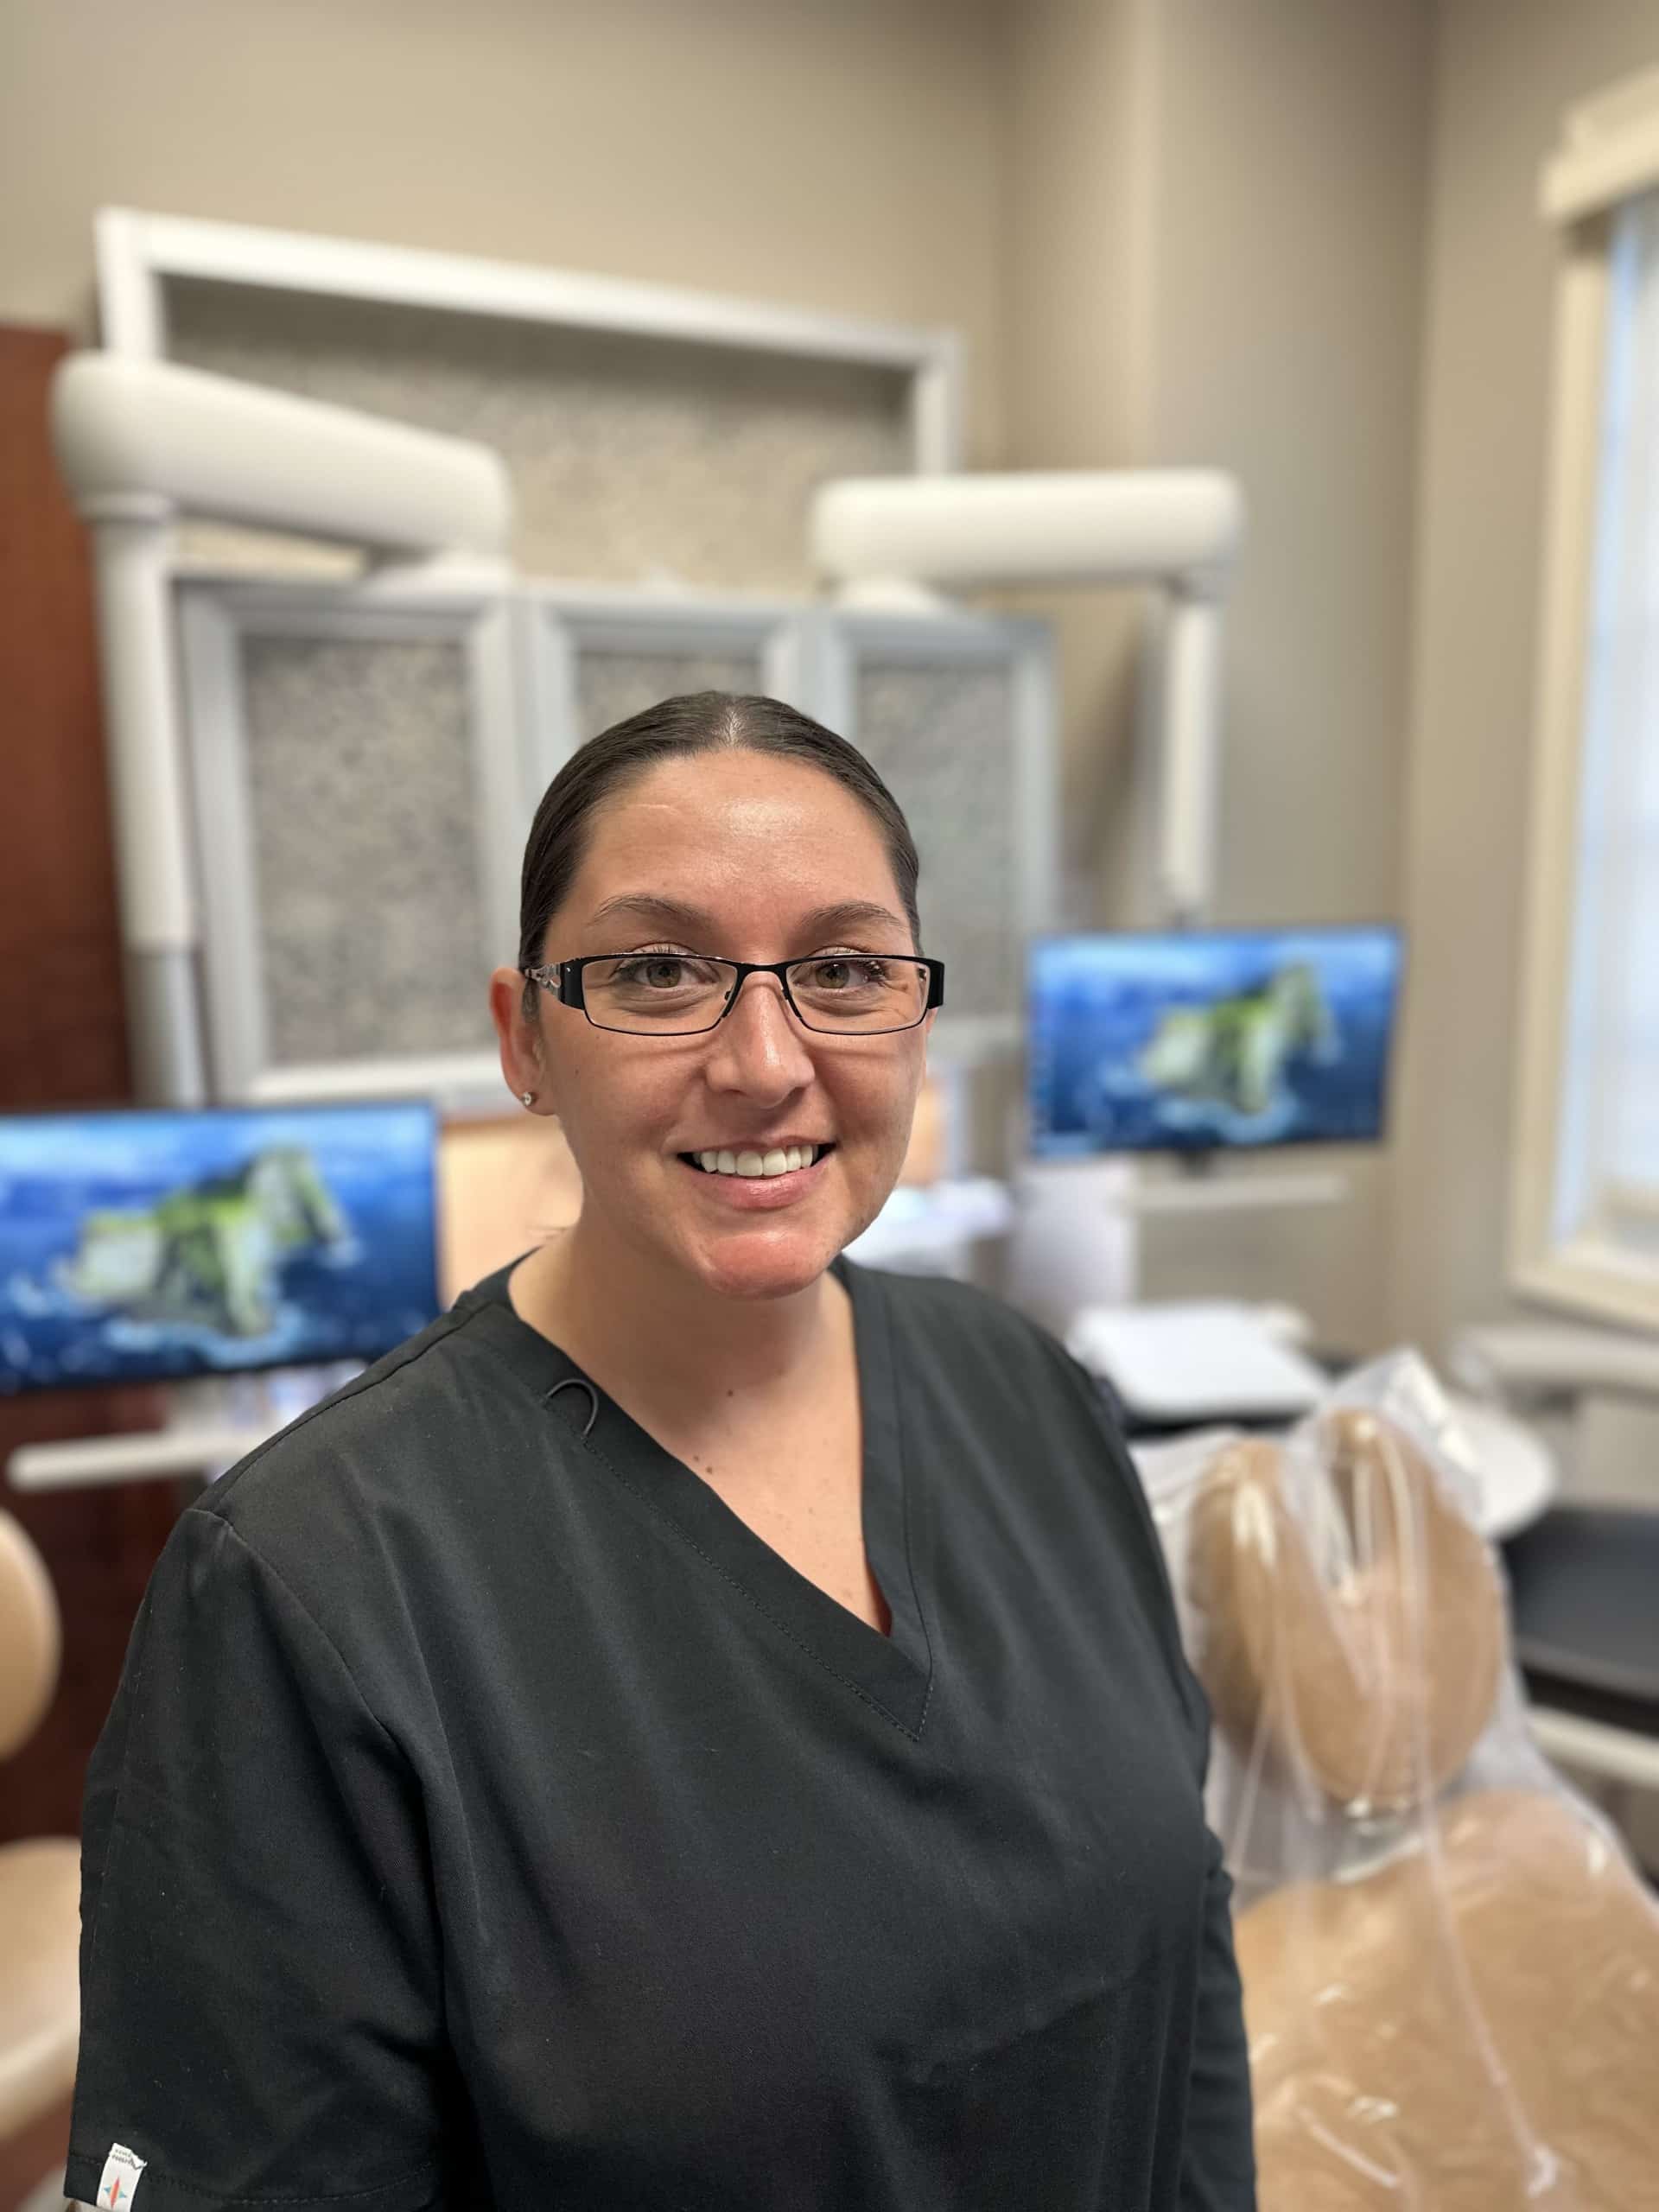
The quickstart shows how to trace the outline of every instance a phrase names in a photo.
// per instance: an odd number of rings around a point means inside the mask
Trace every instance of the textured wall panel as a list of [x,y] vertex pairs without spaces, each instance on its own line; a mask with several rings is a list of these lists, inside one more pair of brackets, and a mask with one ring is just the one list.
[[[474,782],[465,661],[461,644],[444,640],[378,641],[253,636],[242,641],[250,791],[271,1065],[471,1049],[493,1040],[486,999],[488,969],[514,949],[486,944],[476,859]],[[502,858],[516,872],[518,854]]]
[[[526,575],[569,581],[644,582],[669,576],[699,585],[810,593],[816,583],[806,560],[805,518],[811,490],[830,476],[906,472],[913,466],[906,372],[846,362],[812,362],[743,350],[564,329],[474,315],[175,279],[167,285],[170,359],[489,443],[505,459],[518,505],[514,559]],[[200,558],[283,560],[269,540],[197,525],[185,533],[185,551]],[[314,565],[339,567],[339,556],[317,555]]]
[[579,738],[583,741],[671,696],[710,689],[750,694],[763,691],[761,666],[758,658],[719,654],[667,654],[586,649],[578,652],[576,696]]
[[1003,666],[950,669],[866,661],[857,674],[855,742],[893,793],[908,820],[921,860],[919,897],[924,950],[946,961],[946,1012],[980,1014],[1016,1014],[1021,1002],[1024,944],[1019,918],[1011,683]]

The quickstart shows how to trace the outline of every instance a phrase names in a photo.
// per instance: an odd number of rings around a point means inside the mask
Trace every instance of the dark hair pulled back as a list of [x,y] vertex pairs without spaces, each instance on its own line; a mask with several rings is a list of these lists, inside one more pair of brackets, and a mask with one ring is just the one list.
[[[873,766],[852,744],[801,711],[773,697],[712,690],[672,696],[613,725],[585,742],[562,766],[540,800],[527,840],[521,877],[519,963],[539,963],[548,925],[568,893],[585,851],[589,820],[602,801],[620,795],[660,761],[715,751],[744,751],[800,761],[834,778],[865,806],[882,836],[912,938],[912,950],[920,950],[917,888],[919,869],[916,847],[901,810]],[[531,983],[525,993],[525,1014],[532,1015],[537,992]]]

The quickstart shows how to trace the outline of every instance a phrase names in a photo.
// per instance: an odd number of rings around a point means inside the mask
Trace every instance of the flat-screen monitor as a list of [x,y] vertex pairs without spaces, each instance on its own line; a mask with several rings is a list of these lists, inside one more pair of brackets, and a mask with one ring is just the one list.
[[1135,1150],[1188,1151],[1376,1141],[1383,1134],[1389,1065],[1401,968],[1401,932],[1391,925],[1342,926],[1040,937],[1030,948],[1027,1001],[1029,1145],[1033,1158],[1052,1160]]
[[423,1101],[270,1108],[143,1110],[0,1117],[0,1395],[35,1388],[162,1381],[285,1366],[372,1359],[427,1325],[437,1313],[434,1107]]

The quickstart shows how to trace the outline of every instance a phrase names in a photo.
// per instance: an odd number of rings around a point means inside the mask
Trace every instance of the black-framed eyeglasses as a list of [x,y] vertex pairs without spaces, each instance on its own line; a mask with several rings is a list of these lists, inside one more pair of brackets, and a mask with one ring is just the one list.
[[543,965],[522,965],[519,972],[602,1028],[637,1034],[686,1035],[710,1030],[728,1014],[750,974],[772,974],[779,977],[785,1001],[804,1027],[823,1033],[885,1034],[912,1028],[944,1001],[944,962],[918,955],[829,954],[771,963],[743,963],[711,956],[643,951],[624,955],[590,955]]

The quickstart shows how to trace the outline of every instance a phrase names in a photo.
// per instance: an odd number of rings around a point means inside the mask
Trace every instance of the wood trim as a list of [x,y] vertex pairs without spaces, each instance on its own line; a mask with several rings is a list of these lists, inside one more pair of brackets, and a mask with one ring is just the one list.
[[[0,832],[0,1112],[126,1103],[131,1096],[110,810],[103,741],[90,561],[84,534],[59,480],[48,440],[48,403],[53,373],[71,341],[54,330],[0,326],[0,674],[5,781]],[[0,1842],[37,1834],[78,1834],[86,1764],[112,1700],[137,1604],[179,1506],[175,1484],[164,1480],[94,1493],[22,1494],[0,1484],[0,1507],[22,1523],[41,1554],[59,1602],[64,1640],[57,1694],[35,1734],[6,1763],[0,1796]],[[45,1391],[0,1402],[0,1465],[22,1443],[159,1426],[162,1401],[156,1390]]]
[[99,696],[90,563],[86,536],[60,485],[49,446],[47,409],[52,374],[70,344],[56,331],[0,327],[0,699],[4,701],[5,798],[0,824],[0,1109],[121,1101],[130,1096],[115,874]]

